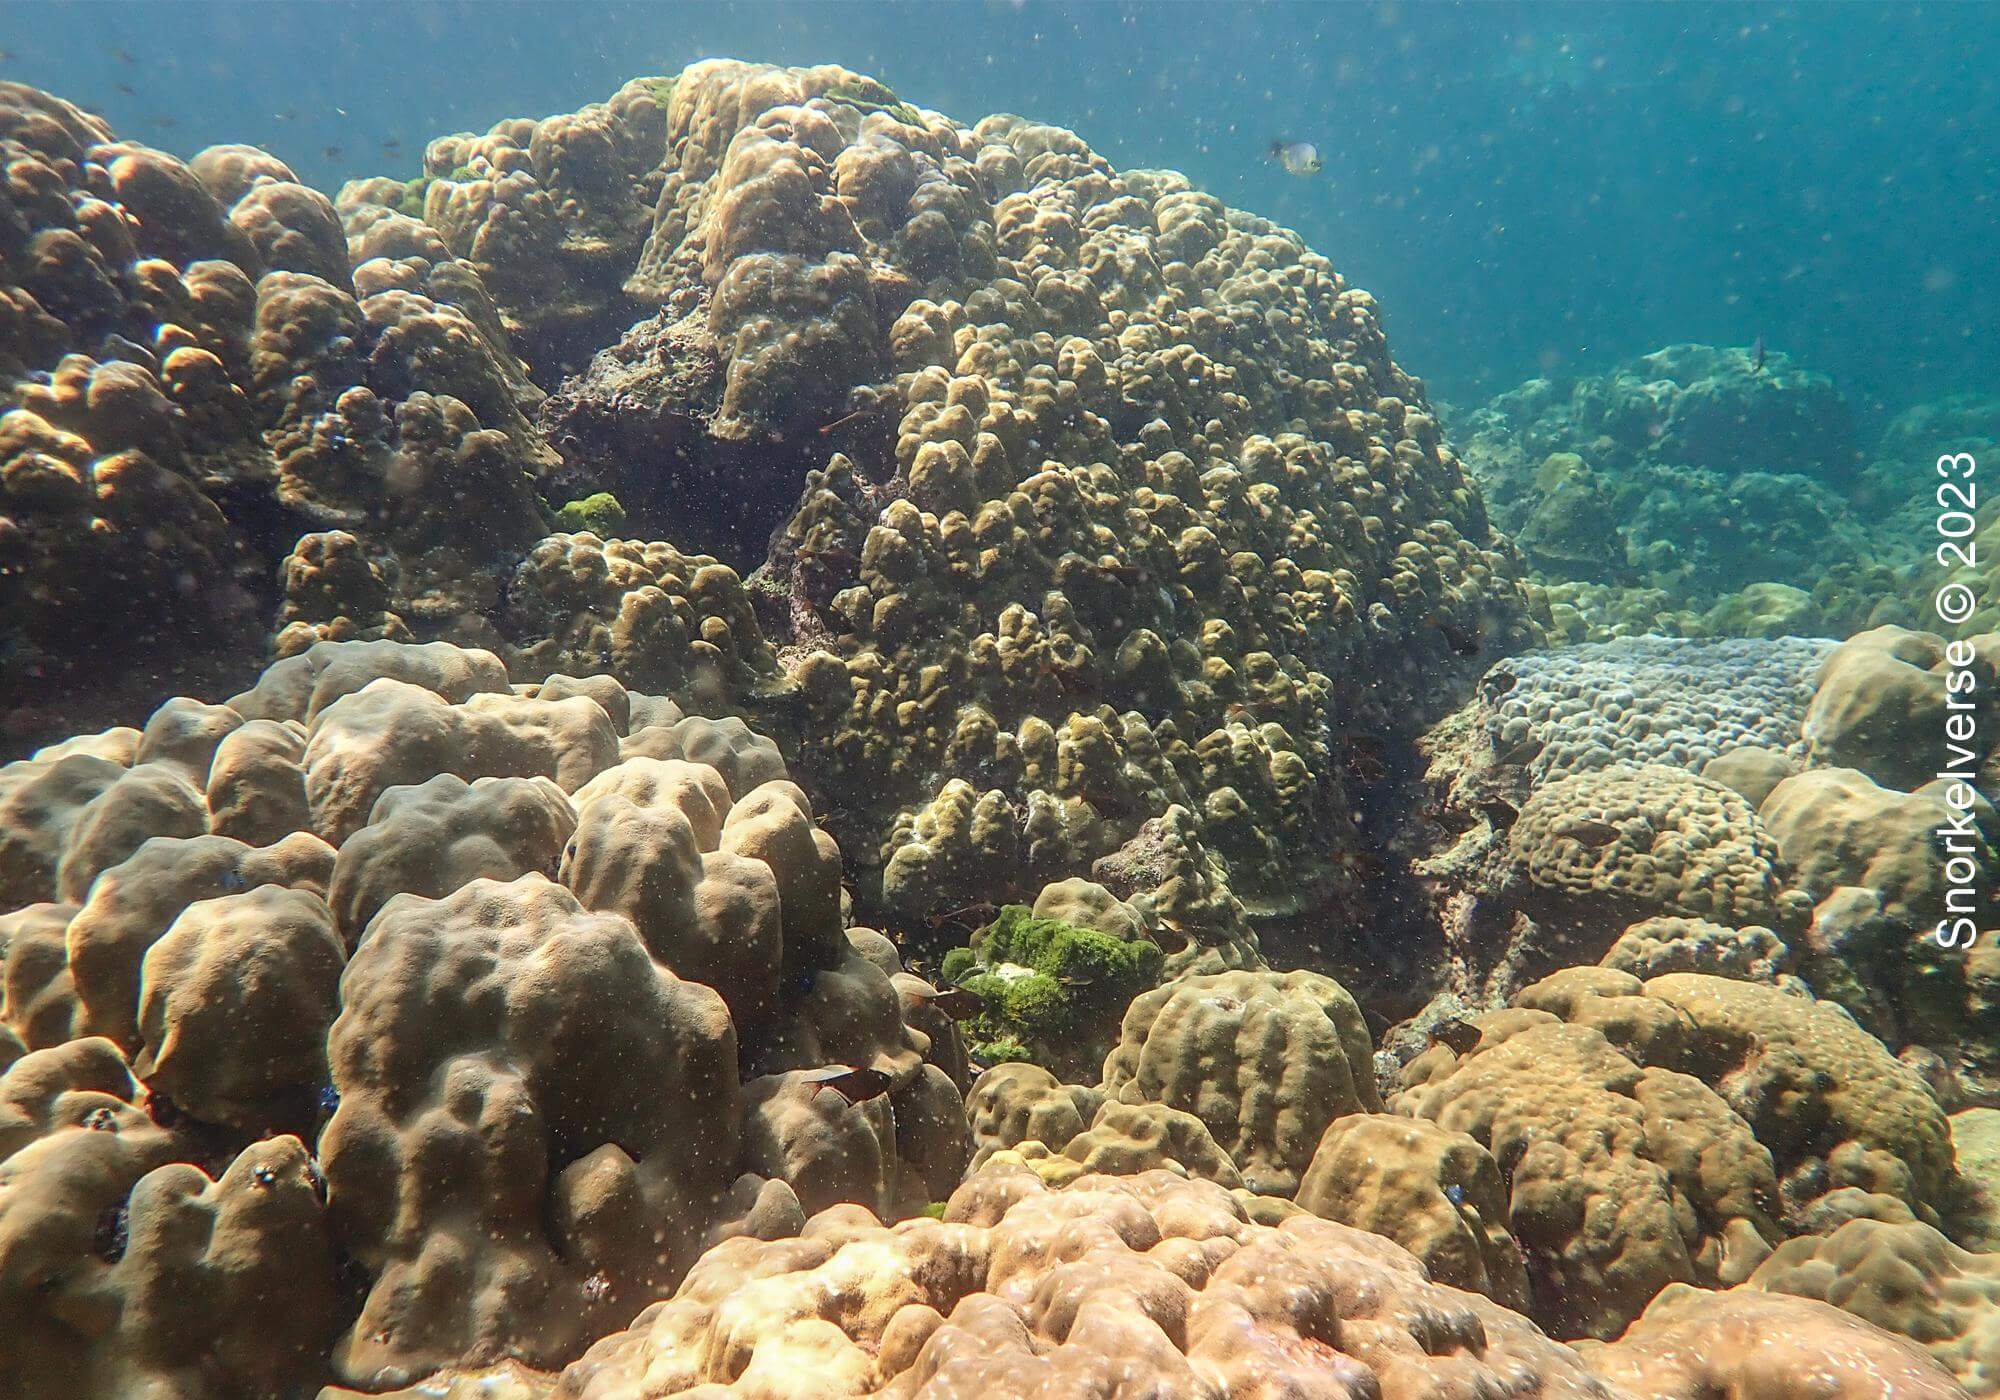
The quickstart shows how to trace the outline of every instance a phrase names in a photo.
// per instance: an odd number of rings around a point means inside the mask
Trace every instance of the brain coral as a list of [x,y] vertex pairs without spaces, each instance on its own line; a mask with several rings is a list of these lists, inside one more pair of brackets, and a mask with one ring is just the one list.
[[[266,1397],[330,1375],[371,1386],[406,1383],[440,1367],[512,1357],[557,1366],[672,1286],[707,1241],[794,1230],[807,1212],[846,1201],[905,1215],[950,1192],[969,1156],[958,1032],[878,933],[844,928],[840,854],[770,742],[736,721],[710,721],[596,675],[512,687],[498,658],[482,650],[327,641],[277,663],[228,706],[169,700],[141,730],[106,731],[0,770],[11,878],[0,926],[0,1103],[23,1103],[15,1129],[0,1108],[0,1315],[44,1341],[0,1358],[8,1394]],[[253,813],[261,847],[208,829]],[[177,1324],[173,1292],[201,1300],[201,1325]]]
[[1275,1224],[1254,1223],[1243,1200],[1219,1185],[1155,1171],[1131,1178],[1088,1176],[1055,1190],[1023,1168],[993,1166],[958,1189],[940,1220],[918,1219],[887,1228],[852,1208],[819,1215],[796,1241],[738,1241],[708,1254],[672,1299],[646,1310],[628,1331],[606,1338],[565,1372],[553,1393],[565,1400],[651,1400],[698,1395],[723,1397],[1153,1394],[1228,1397],[1369,1394],[1392,1400],[1508,1392],[1560,1397],[1796,1394],[1777,1378],[1809,1371],[1839,1400],[1892,1395],[1941,1400],[1955,1392],[1949,1376],[1919,1350],[1820,1303],[1763,1296],[1680,1320],[1670,1347],[1654,1327],[1581,1356],[1492,1301],[1430,1281],[1412,1256],[1382,1238],[1301,1213]]

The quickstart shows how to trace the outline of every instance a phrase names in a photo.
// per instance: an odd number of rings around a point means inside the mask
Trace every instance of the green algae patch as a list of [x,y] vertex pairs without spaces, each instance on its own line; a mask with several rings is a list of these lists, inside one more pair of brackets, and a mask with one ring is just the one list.
[[402,193],[398,198],[395,206],[398,212],[417,219],[423,219],[428,189],[434,181],[434,177],[425,174],[405,182]]
[[560,530],[571,533],[591,533],[602,539],[618,538],[627,525],[626,511],[611,492],[599,492],[592,495],[565,503],[557,512],[557,520]]
[[1034,915],[1025,905],[1003,907],[994,921],[974,935],[970,946],[947,953],[941,968],[943,979],[977,995],[984,1009],[965,1026],[975,1059],[988,1065],[1018,1059],[1040,1064],[1063,1077],[1095,1071],[1131,998],[1159,982],[1165,958],[1158,945],[1148,940],[1125,940],[1104,932]]
[[855,82],[831,87],[823,95],[829,99],[839,101],[865,112],[884,112],[905,125],[922,126],[920,112],[912,105],[902,100],[886,85],[874,79],[862,78]]

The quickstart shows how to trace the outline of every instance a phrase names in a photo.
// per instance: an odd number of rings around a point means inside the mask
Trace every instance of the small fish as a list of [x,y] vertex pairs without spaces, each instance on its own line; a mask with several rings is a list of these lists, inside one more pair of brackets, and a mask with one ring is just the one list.
[[977,994],[961,986],[955,986],[943,989],[912,993],[913,998],[921,1003],[935,1007],[953,1020],[971,1020],[985,1011],[985,1001]]
[[1486,817],[1495,832],[1502,832],[1510,829],[1518,819],[1519,813],[1513,804],[1499,797],[1487,797],[1475,803],[1475,809]]
[[892,1082],[888,1075],[872,1068],[835,1065],[819,1069],[800,1072],[800,1078],[819,1087],[832,1089],[850,1102],[856,1104],[879,1097],[888,1092]]
[[400,152],[402,144],[399,140],[392,138],[385,138],[380,143],[382,150],[389,152]]
[[1465,1205],[1466,1193],[1464,1188],[1461,1184],[1453,1182],[1446,1185],[1444,1193],[1454,1207],[1461,1207]]
[[114,47],[108,50],[111,57],[120,63],[128,65],[135,63],[133,56],[123,48]]
[[1482,1032],[1463,1018],[1448,1017],[1439,1019],[1432,1027],[1430,1034],[1433,1041],[1446,1046],[1459,1055],[1469,1054],[1480,1043]]
[[1101,575],[1121,583],[1132,585],[1143,583],[1147,576],[1142,568],[1134,565],[1118,563],[1100,563],[1095,567]]
[[121,94],[128,96],[136,95],[136,90],[131,84],[124,82],[119,82],[114,84],[114,89]]
[[1482,650],[1483,640],[1477,632],[1451,620],[1435,620],[1430,623],[1451,649],[1460,656],[1476,656]]
[[14,51],[4,48],[0,48],[0,63],[10,62],[17,56]]
[[1272,141],[1268,149],[1267,158],[1281,165],[1289,174],[1300,177],[1309,177],[1318,173],[1324,168],[1320,155],[1315,145],[1305,141],[1289,141],[1279,138]]
[[1489,699],[1496,699],[1511,692],[1518,683],[1518,677],[1512,672],[1503,668],[1497,668],[1487,674],[1482,683],[1482,688]]
[[288,107],[274,114],[274,119],[281,122],[289,122],[297,119],[299,115],[297,109]]
[[1617,827],[1602,819],[1585,817],[1572,819],[1558,826],[1554,833],[1559,836],[1566,836],[1589,848],[1599,848],[1617,839],[1620,834]]
[[1760,333],[1756,338],[1752,351],[1752,366],[1750,372],[1753,376],[1761,373],[1765,367],[1767,355],[1767,350],[1764,336]]
[[336,1112],[340,1104],[341,1096],[337,1088],[330,1083],[321,1087],[317,1101],[320,1112],[329,1117]]
[[345,155],[344,148],[338,145],[329,145],[322,148],[322,156],[329,160],[339,160]]
[[153,125],[165,130],[176,129],[180,124],[178,118],[170,114],[161,114],[150,119]]
[[827,434],[856,421],[883,414],[888,408],[896,405],[897,401],[885,399],[878,402],[848,413],[825,424],[816,431],[820,434]]

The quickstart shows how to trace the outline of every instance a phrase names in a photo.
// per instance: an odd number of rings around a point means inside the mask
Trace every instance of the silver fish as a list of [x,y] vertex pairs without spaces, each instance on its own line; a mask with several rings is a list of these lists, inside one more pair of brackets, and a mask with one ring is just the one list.
[[1304,141],[1289,141],[1277,139],[1271,142],[1268,152],[1268,158],[1278,163],[1290,174],[1301,177],[1308,177],[1319,173],[1324,166],[1315,144]]

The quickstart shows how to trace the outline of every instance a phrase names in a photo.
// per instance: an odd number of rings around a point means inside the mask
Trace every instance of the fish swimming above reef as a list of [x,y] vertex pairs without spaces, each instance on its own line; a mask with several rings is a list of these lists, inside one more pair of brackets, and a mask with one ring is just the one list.
[[1271,142],[1266,157],[1280,165],[1290,174],[1301,177],[1308,177],[1320,173],[1324,165],[1314,143],[1303,141],[1290,141],[1280,138]]
[[1764,337],[1760,332],[1755,341],[1752,351],[1752,364],[1750,374],[1755,375],[1761,373],[1764,369],[1767,357],[1767,349]]

